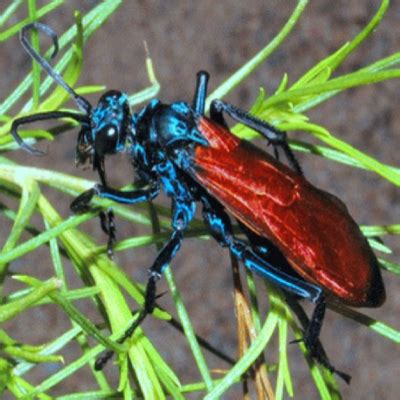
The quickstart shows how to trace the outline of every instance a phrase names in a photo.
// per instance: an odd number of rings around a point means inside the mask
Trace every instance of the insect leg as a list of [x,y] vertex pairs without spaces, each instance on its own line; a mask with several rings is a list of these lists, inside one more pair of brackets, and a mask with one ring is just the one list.
[[[115,217],[111,207],[106,211],[100,211],[98,215],[100,220],[100,226],[103,232],[107,235],[108,239],[107,244],[107,254],[110,259],[114,258],[113,257],[113,250],[114,244],[116,240],[116,236]],[[95,153],[93,157],[93,169],[98,172],[102,188],[103,187],[108,187],[107,183],[104,159],[104,156],[99,156]],[[78,136],[78,142],[76,154],[77,166],[83,160],[85,163],[85,158],[79,150],[79,146],[80,140]],[[79,134],[80,135],[85,135],[83,128]]]
[[[234,237],[229,217],[223,209],[221,205],[209,198],[202,196],[203,209],[202,213],[204,221],[208,226],[212,235],[222,247],[228,247],[237,258],[241,260],[246,267],[265,278],[286,291],[316,303],[314,311],[305,333],[303,340],[312,358],[332,372],[337,374],[348,383],[350,380],[350,376],[340,371],[331,365],[322,348],[318,339],[321,329],[326,308],[326,302],[321,288],[305,281],[301,277],[297,277],[283,271],[288,270],[288,265],[284,265],[282,270],[271,263],[262,256],[263,253],[268,254],[265,244],[269,242],[262,243],[261,237],[255,248]],[[277,260],[281,260],[278,256]]]
[[[178,230],[174,230],[168,242],[161,250],[153,264],[149,270],[149,276],[146,288],[144,305],[137,318],[118,341],[118,343],[122,343],[129,338],[146,317],[147,315],[152,313],[155,307],[156,297],[156,283],[161,278],[162,274],[167,266],[176,254],[180,247],[183,237],[182,231]],[[95,361],[95,370],[101,370],[112,356],[114,351],[106,351]]]
[[[330,362],[325,352],[319,339],[318,338],[322,324],[322,320],[325,312],[325,302],[321,298],[321,304],[317,304],[312,316],[311,321],[307,316],[304,310],[296,300],[290,294],[286,294],[285,297],[288,304],[295,314],[306,332],[304,338],[300,340],[304,342],[312,357],[314,359],[330,371],[336,374],[344,380],[348,385],[352,379],[350,375],[335,368]],[[298,342],[299,340],[290,342]]]
[[113,250],[114,244],[116,240],[116,232],[115,221],[114,223],[115,217],[112,208],[109,208],[106,212],[102,211],[99,212],[100,226],[103,232],[107,235],[108,239],[107,244],[107,255],[111,260],[113,256]]
[[207,86],[209,78],[208,72],[204,71],[198,71],[197,76],[196,87],[194,97],[192,103],[192,107],[197,113],[202,115],[204,114],[206,97],[207,95]]
[[[246,227],[240,224],[241,228],[251,242],[251,246],[247,246],[247,250],[248,258],[242,256],[243,263],[250,269],[268,279],[288,292],[293,293],[299,296],[308,298],[316,303],[311,319],[308,323],[302,340],[308,350],[310,355],[313,359],[333,373],[335,373],[349,384],[351,377],[347,374],[336,369],[329,361],[325,353],[319,340],[320,333],[326,309],[326,304],[324,296],[320,288],[311,284],[307,287],[304,286],[305,281],[292,275],[292,269],[286,260],[277,248],[269,241],[257,235]],[[212,208],[207,203],[203,213],[203,217],[210,228],[215,239],[224,247],[235,248],[239,246],[243,249],[247,245],[233,237],[229,217],[218,203],[214,204]],[[298,289],[294,290],[279,284],[275,279],[282,279],[286,280],[291,279],[287,284],[291,283],[292,287],[300,283],[303,293],[307,293],[307,289],[314,291],[317,295],[309,296],[303,296]],[[273,279],[265,274],[267,269],[274,275]],[[275,265],[280,265],[277,271]]]
[[[124,191],[116,190],[107,186],[99,184],[84,192],[71,202],[70,208],[73,212],[78,214],[86,212],[90,209],[89,203],[95,195],[104,198],[112,200],[118,203],[127,204],[134,204],[155,198],[159,194],[159,189],[158,185],[155,185],[149,189],[139,189],[131,191]],[[113,246],[116,239],[115,232],[114,215],[111,209],[106,212],[99,212],[101,229],[108,235],[107,252],[109,257],[112,257],[113,253]]]
[[210,203],[210,199],[206,199],[202,197],[203,209],[203,218],[208,226],[214,238],[224,247],[228,247],[237,258],[243,262],[245,266],[254,272],[269,280],[281,288],[294,294],[307,299],[313,302],[317,302],[323,293],[321,288],[300,278],[291,275],[279,269],[263,258],[250,246],[241,240],[234,238],[229,218],[220,205],[215,205]]
[[147,315],[152,313],[155,307],[156,295],[156,283],[161,277],[165,269],[174,257],[180,248],[183,237],[183,234],[181,230],[174,230],[170,237],[169,241],[164,246],[159,253],[153,264],[149,270],[149,278],[146,287],[144,307],[139,317],[124,335],[123,341],[132,334],[135,329]]
[[[335,373],[349,384],[351,377],[347,374],[336,369],[330,362],[323,348],[319,338],[326,309],[326,304],[323,294],[319,297],[310,321],[301,307],[288,292],[285,295],[289,305],[294,311],[305,330],[304,336],[302,340],[307,348],[312,358],[332,372]],[[279,250],[270,241],[265,238],[261,237],[239,222],[241,229],[249,239],[253,250],[263,258],[268,257],[268,260],[274,265],[279,265],[280,269],[286,271],[290,274],[297,274],[290,265]]]
[[134,204],[155,198],[159,192],[159,188],[157,184],[148,189],[139,189],[131,191],[123,191],[114,189],[110,187],[97,184],[93,188],[86,191],[73,200],[69,208],[75,213],[82,213],[87,211],[90,209],[89,204],[92,199],[95,195],[107,199],[123,204]]
[[223,121],[223,112],[227,113],[233,119],[255,130],[267,139],[274,147],[275,155],[277,155],[277,147],[282,148],[291,166],[298,174],[303,175],[302,169],[290,148],[287,142],[286,133],[276,128],[264,121],[253,116],[247,112],[221,100],[215,100],[211,103],[210,114],[212,119],[217,122]]
[[[164,271],[179,250],[183,239],[183,232],[194,215],[195,209],[195,202],[189,199],[182,201],[174,201],[173,208],[172,223],[173,231],[168,241],[161,250],[149,270],[149,278],[146,286],[144,306],[138,317],[117,342],[122,343],[130,337],[136,329],[146,317],[147,315],[152,313],[155,307],[157,298],[156,289],[156,283],[161,277]],[[95,361],[95,370],[101,370],[112,356],[114,351],[107,351]]]

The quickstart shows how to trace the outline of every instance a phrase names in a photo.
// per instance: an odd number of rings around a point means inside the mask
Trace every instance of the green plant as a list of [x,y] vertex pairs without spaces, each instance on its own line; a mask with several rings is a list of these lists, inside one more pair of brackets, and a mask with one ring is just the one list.
[[[274,334],[279,336],[279,359],[272,374],[276,375],[275,396],[281,398],[294,392],[287,353],[289,327],[299,339],[301,332],[280,292],[269,285],[267,292],[263,291],[257,296],[269,296],[270,307],[266,319],[262,320],[255,300],[256,292],[251,276],[247,276],[252,298],[250,307],[256,336],[242,358],[221,378],[215,380],[205,359],[171,272],[167,271],[166,275],[181,323],[203,381],[183,385],[141,329],[136,331],[132,339],[123,345],[115,342],[133,319],[125,297],[131,297],[140,306],[143,302],[143,287],[130,279],[120,267],[107,258],[104,247],[97,247],[92,237],[80,231],[80,225],[96,216],[96,211],[63,220],[52,203],[42,194],[41,186],[45,185],[73,196],[92,187],[93,182],[48,170],[18,165],[11,160],[13,151],[18,148],[9,134],[12,119],[7,113],[32,86],[32,99],[25,104],[17,116],[63,107],[69,96],[59,87],[49,92],[52,81],[48,77],[41,83],[37,66],[34,62],[32,71],[0,106],[1,121],[0,134],[0,189],[7,200],[0,206],[1,218],[13,220],[13,225],[0,254],[0,272],[2,288],[7,279],[14,278],[26,286],[2,298],[0,321],[4,322],[24,313],[32,307],[54,304],[61,308],[71,321],[71,329],[44,346],[34,346],[14,341],[11,332],[0,331],[4,357],[0,359],[0,391],[10,391],[17,398],[27,397],[50,398],[53,387],[89,363],[92,369],[95,357],[106,347],[122,353],[119,360],[119,391],[128,399],[141,392],[143,398],[184,398],[186,393],[206,393],[205,399],[220,398],[257,360]],[[311,153],[358,168],[368,169],[395,185],[400,186],[400,169],[379,162],[332,135],[326,128],[309,121],[305,112],[346,89],[400,77],[399,52],[349,74],[333,76],[334,72],[380,22],[388,6],[388,1],[383,1],[373,20],[354,39],[318,63],[290,86],[288,76],[284,75],[281,83],[273,96],[265,97],[263,89],[251,112],[284,130],[301,130],[311,134],[325,145],[314,145],[298,141],[290,142],[294,149]],[[105,0],[82,18],[77,13],[75,25],[60,37],[60,47],[66,50],[57,67],[71,86],[75,86],[81,71],[83,46],[88,39],[117,9],[121,1]],[[169,210],[159,206],[126,207],[103,200],[95,200],[96,206],[103,208],[111,206],[119,217],[135,223],[154,227],[152,234],[130,238],[117,243],[115,251],[161,244],[167,236]],[[209,96],[208,103],[215,98],[222,98],[236,87],[285,40],[300,17],[308,1],[304,0],[299,2],[288,22],[271,42]],[[12,274],[10,264],[42,246],[47,246],[54,266],[54,277],[41,282],[34,274],[34,269],[27,268],[25,275]],[[58,352],[72,342],[78,342],[83,355],[35,385],[25,378],[26,373],[40,363],[61,362]],[[314,364],[310,364],[311,374],[322,397],[327,399],[340,397],[334,376]],[[89,298],[109,320],[113,333],[110,338],[79,310],[74,303]],[[364,324],[394,342],[400,342],[400,332],[379,321],[368,320],[364,315],[341,307],[338,311]],[[110,385],[105,374],[92,371],[99,388],[96,392],[64,395],[62,399],[110,398],[119,394]],[[29,19],[21,21],[0,35],[0,40],[6,40],[28,22],[42,16],[64,2],[54,1],[39,9],[35,1],[29,0]],[[389,226],[368,226],[362,228],[374,248],[382,253],[391,251],[373,237],[400,234],[400,223]],[[151,99],[160,90],[149,58],[147,68],[151,86],[129,98],[133,106]],[[63,264],[66,259],[70,260],[83,283],[83,288],[69,290]],[[30,130],[23,133],[25,140],[52,139],[52,134],[42,130]],[[187,236],[207,238],[207,233],[200,221],[195,221]],[[13,1],[2,15],[0,25],[6,22],[24,1]],[[240,125],[232,129],[239,136],[252,140],[254,132]],[[79,94],[101,92],[106,88],[99,86],[85,86],[78,89]],[[380,258],[383,267],[394,273],[400,273],[400,266]],[[47,228],[42,231],[30,222],[32,215],[39,215]],[[171,318],[166,312],[158,309],[153,315],[165,319]],[[138,381],[130,379],[130,367],[135,372]],[[31,239],[20,239],[25,232],[31,235]],[[17,211],[10,205],[19,202]],[[94,338],[97,342],[93,346],[89,338]],[[37,46],[39,41],[34,36],[33,43]]]

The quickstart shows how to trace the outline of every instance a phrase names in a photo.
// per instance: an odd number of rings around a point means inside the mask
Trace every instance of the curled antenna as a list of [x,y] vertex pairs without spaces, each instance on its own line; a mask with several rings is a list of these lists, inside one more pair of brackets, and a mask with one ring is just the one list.
[[20,40],[22,45],[25,50],[56,82],[66,90],[72,97],[78,106],[80,110],[87,114],[89,114],[91,110],[91,106],[89,102],[81,96],[78,95],[65,81],[59,73],[55,71],[45,59],[39,54],[35,50],[30,43],[27,37],[27,33],[33,29],[36,29],[48,35],[53,41],[54,49],[51,58],[54,58],[58,52],[59,47],[57,33],[47,25],[37,22],[33,22],[23,27],[20,33]]
[[44,151],[32,147],[26,143],[18,133],[18,127],[21,125],[33,122],[45,120],[64,118],[70,118],[75,120],[83,125],[85,124],[90,125],[90,121],[87,115],[61,111],[50,111],[19,118],[13,121],[11,129],[11,133],[16,142],[26,151],[33,155],[38,156],[42,156],[46,154]]
[[33,29],[37,29],[51,38],[53,42],[54,48],[51,58],[55,57],[59,49],[57,33],[47,25],[38,22],[34,22],[23,27],[20,34],[20,40],[23,47],[28,54],[53,78],[55,82],[64,88],[72,97],[79,108],[84,114],[62,111],[54,111],[39,113],[24,117],[19,118],[13,121],[11,129],[11,133],[16,142],[25,150],[31,154],[37,156],[41,156],[46,153],[34,148],[27,144],[18,133],[18,127],[21,125],[38,121],[63,118],[71,118],[78,122],[83,126],[90,126],[90,115],[92,107],[90,103],[85,99],[77,94],[65,81],[59,73],[55,71],[45,59],[39,54],[36,51],[29,42],[26,34]]

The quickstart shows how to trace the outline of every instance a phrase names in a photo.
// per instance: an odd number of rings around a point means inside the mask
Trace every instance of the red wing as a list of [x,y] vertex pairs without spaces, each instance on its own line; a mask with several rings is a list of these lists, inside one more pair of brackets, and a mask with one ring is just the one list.
[[239,220],[259,235],[268,238],[278,247],[299,274],[323,287],[350,304],[362,306],[373,305],[375,293],[372,283],[380,279],[376,258],[343,203],[335,197],[314,187],[287,167],[253,145],[234,136],[225,128],[217,125],[205,118],[199,120],[199,129],[209,142],[209,147],[198,146],[195,151],[191,174],[207,191],[215,197]]

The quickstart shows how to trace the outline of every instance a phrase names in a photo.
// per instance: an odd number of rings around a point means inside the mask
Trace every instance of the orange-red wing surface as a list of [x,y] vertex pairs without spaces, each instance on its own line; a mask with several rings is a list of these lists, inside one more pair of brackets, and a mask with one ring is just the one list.
[[378,306],[385,300],[385,293],[376,258],[363,235],[342,201],[332,195],[313,186],[306,180],[292,170],[249,142],[240,140],[224,127],[202,117],[199,121],[199,129],[209,142],[208,146],[197,146],[194,153],[190,173],[207,191],[222,203],[229,212],[245,225],[260,236],[267,238],[278,247],[295,270],[307,280],[315,283],[346,303],[355,306]]

